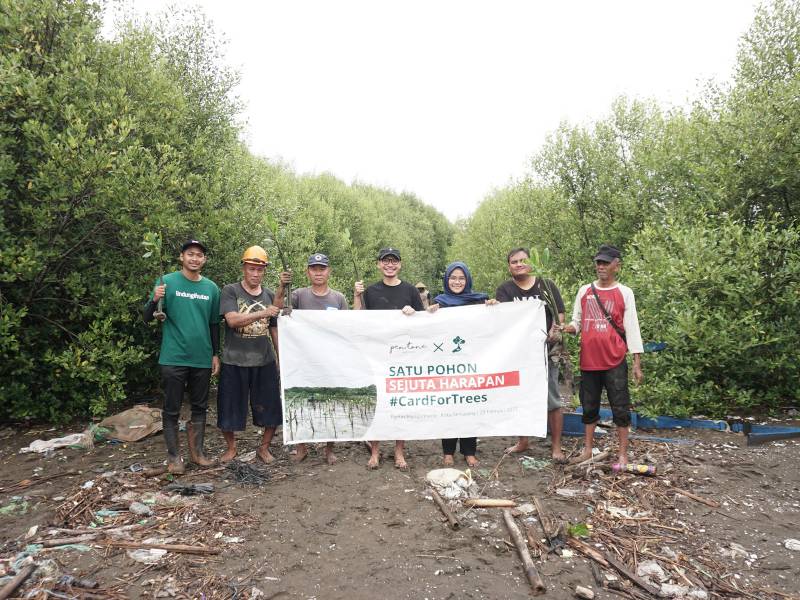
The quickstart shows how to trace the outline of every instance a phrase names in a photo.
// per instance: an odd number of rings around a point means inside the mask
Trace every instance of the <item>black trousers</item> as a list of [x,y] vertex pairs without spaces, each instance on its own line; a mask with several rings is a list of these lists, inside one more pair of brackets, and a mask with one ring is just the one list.
[[180,366],[161,365],[162,388],[165,395],[162,421],[166,423],[177,424],[185,390],[188,390],[191,409],[192,421],[204,421],[206,416],[208,404],[211,369]]
[[477,448],[477,437],[470,437],[468,438],[456,438],[442,439],[443,454],[450,455],[454,455],[456,450],[457,443],[460,441],[460,447],[461,453],[465,456],[474,456]]

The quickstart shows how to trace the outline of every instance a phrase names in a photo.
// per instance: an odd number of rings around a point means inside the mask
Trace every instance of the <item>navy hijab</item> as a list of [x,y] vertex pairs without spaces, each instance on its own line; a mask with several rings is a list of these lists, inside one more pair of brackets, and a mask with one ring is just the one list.
[[[445,292],[434,298],[434,301],[442,307],[448,307],[482,303],[489,299],[487,294],[472,291],[472,277],[469,269],[463,262],[457,261],[448,265],[443,278]],[[460,269],[465,273],[466,283],[464,290],[459,295],[452,292],[449,286],[449,277],[455,269]]]

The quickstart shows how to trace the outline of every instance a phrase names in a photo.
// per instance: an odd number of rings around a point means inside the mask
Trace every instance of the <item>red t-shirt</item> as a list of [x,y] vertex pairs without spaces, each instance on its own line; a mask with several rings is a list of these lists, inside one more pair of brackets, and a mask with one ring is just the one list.
[[[580,299],[582,313],[580,327],[581,344],[580,359],[580,370],[593,371],[608,370],[620,365],[625,358],[627,350],[627,346],[620,336],[608,322],[598,304],[590,286],[588,286]],[[625,301],[618,285],[609,289],[595,288],[600,299],[613,321],[619,328],[624,330]]]

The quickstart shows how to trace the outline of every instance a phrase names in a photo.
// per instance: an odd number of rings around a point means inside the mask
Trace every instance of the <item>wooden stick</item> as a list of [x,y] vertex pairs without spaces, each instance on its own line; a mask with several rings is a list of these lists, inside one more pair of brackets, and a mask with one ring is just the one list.
[[650,584],[628,569],[626,565],[620,561],[612,557],[610,553],[603,553],[603,556],[609,564],[635,584],[654,596],[661,598],[662,596],[660,589]]
[[207,555],[215,555],[220,553],[219,549],[210,548],[203,546],[194,546],[179,544],[157,544],[134,542],[104,540],[95,542],[97,545],[106,545],[114,547],[127,548],[160,549],[166,550],[170,552]]
[[517,506],[516,501],[505,499],[493,499],[471,498],[464,501],[464,505],[468,507],[481,508],[512,508]]
[[32,574],[36,569],[38,565],[28,565],[22,568],[15,577],[4,586],[0,591],[0,600],[4,600],[12,596],[12,595]]
[[703,504],[713,508],[720,508],[720,503],[716,501],[704,498],[696,495],[686,490],[678,488],[671,488],[671,490],[679,494]]
[[545,592],[546,588],[534,564],[529,552],[525,541],[518,527],[515,522],[510,510],[504,508],[503,513],[504,522],[515,545],[519,556],[524,566],[526,576],[532,588],[533,595],[538,595]]
[[603,451],[581,462],[573,464],[568,465],[565,467],[565,471],[574,469],[591,464],[592,462],[596,463],[606,459],[610,455],[610,451]]
[[607,568],[611,566],[601,553],[587,544],[569,535],[566,540],[568,545],[594,560],[598,563]]
[[435,490],[431,490],[433,499],[436,504],[446,518],[451,529],[455,531],[460,530],[460,523],[442,498]]
[[101,532],[89,533],[73,537],[63,538],[54,538],[35,541],[34,544],[39,544],[44,548],[48,548],[73,544],[78,544],[94,540],[100,536]]

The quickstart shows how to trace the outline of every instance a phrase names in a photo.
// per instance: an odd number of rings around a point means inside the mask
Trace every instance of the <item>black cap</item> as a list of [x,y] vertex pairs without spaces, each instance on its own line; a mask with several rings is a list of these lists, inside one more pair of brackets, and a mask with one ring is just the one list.
[[604,245],[606,244],[600,246],[597,253],[594,257],[593,261],[598,261],[611,262],[615,259],[621,259],[622,257],[621,253],[619,249],[612,245]]
[[308,266],[319,265],[325,266],[329,266],[329,260],[327,256],[320,253],[316,253],[309,256],[308,261]]
[[378,254],[378,260],[382,260],[384,258],[388,256],[395,256],[399,260],[401,260],[401,256],[399,251],[395,248],[391,247],[387,247],[381,249]]
[[185,252],[188,247],[193,246],[198,246],[202,250],[204,254],[208,253],[207,247],[201,242],[195,239],[188,239],[181,247],[181,252]]

